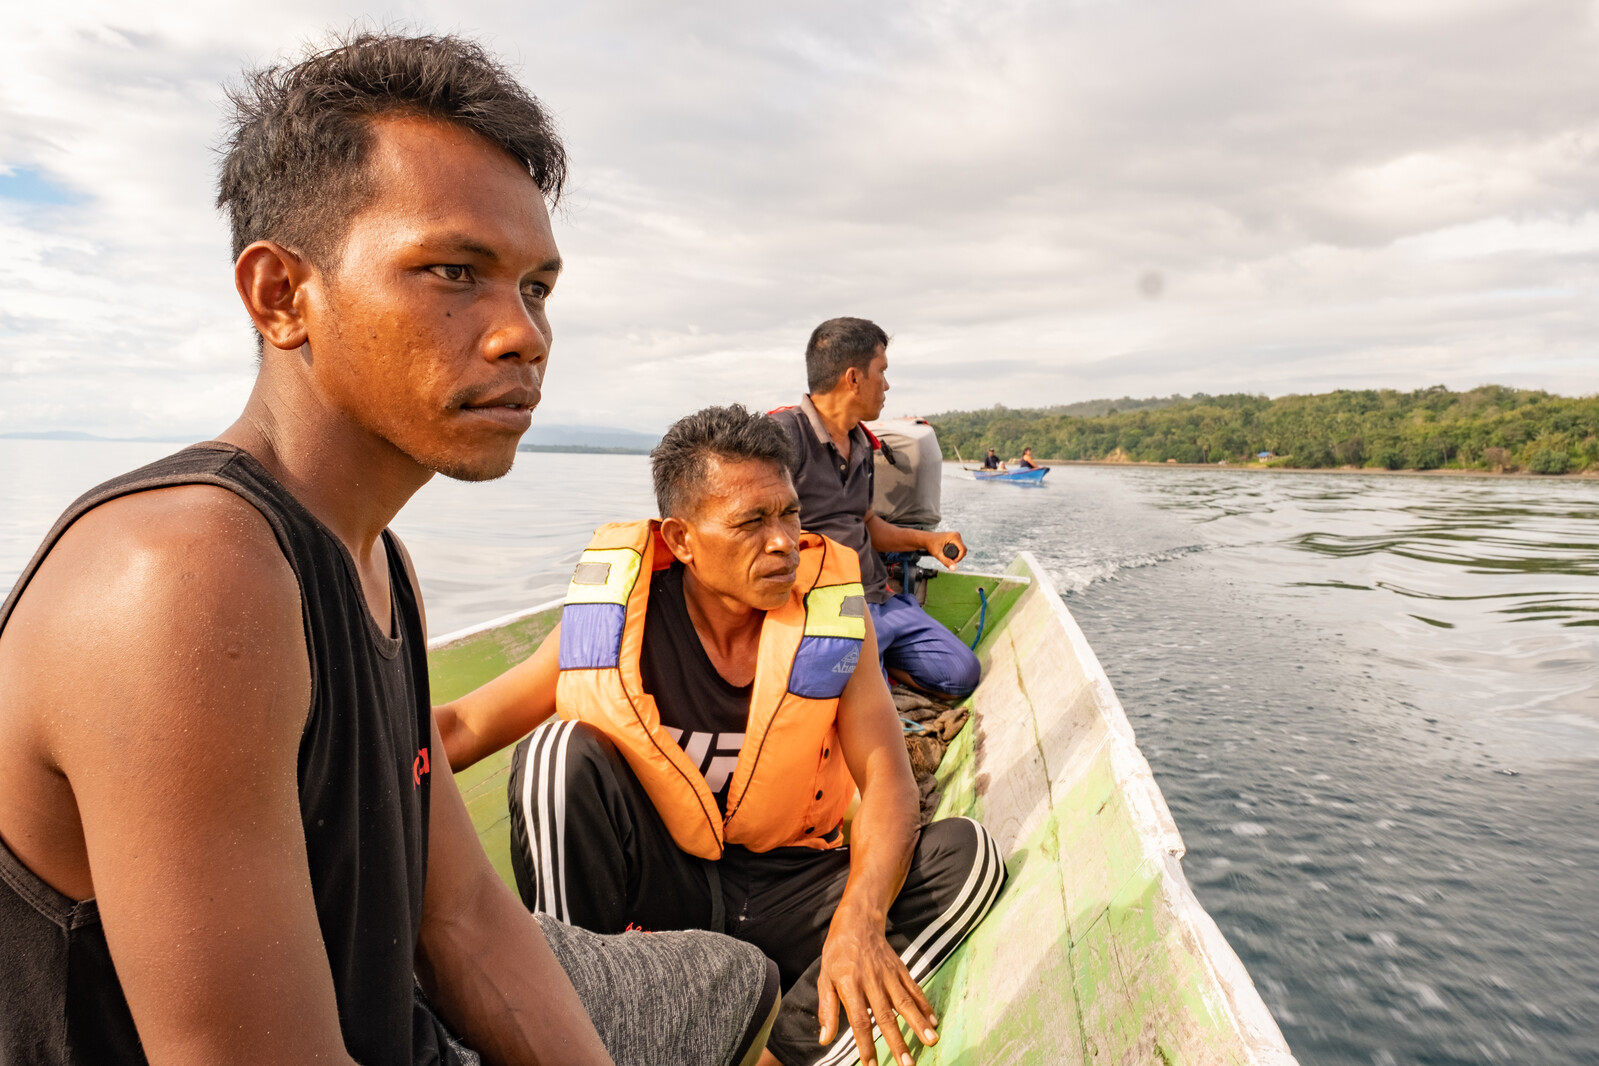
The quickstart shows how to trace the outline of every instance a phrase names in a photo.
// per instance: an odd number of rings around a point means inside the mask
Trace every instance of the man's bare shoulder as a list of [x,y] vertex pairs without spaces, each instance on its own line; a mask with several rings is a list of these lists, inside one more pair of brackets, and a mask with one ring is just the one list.
[[[193,485],[155,489],[112,500],[86,513],[63,534],[30,581],[0,637],[0,680],[8,681],[6,703],[26,692],[57,706],[90,705],[118,673],[182,672],[191,684],[203,677],[219,682],[228,673],[260,671],[296,675],[282,659],[305,661],[299,584],[267,521],[249,502],[219,486]],[[66,667],[87,662],[97,665],[93,674]]]
[[298,584],[268,522],[252,504],[226,488],[200,484],[153,489],[110,500],[83,515],[63,534],[31,581],[26,598],[40,585],[53,592],[46,613],[58,613],[77,599],[88,595],[112,618],[125,609],[139,612],[181,590],[182,598],[196,605],[217,595],[247,594],[254,598],[298,594]]
[[119,766],[163,767],[169,780],[203,784],[194,767],[253,760],[290,767],[310,702],[310,676],[297,581],[266,520],[247,501],[218,486],[181,486],[143,492],[108,502],[87,513],[61,536],[27,586],[0,637],[0,743],[14,756],[13,772],[0,789],[0,822],[19,857],[54,886],[80,899],[91,887],[83,841],[92,809],[130,805]]

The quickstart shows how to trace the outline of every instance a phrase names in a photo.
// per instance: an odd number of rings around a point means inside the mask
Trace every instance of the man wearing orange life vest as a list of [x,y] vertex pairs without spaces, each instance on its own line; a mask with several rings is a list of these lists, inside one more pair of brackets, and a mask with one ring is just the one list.
[[[876,663],[875,639],[854,551],[800,529],[791,444],[776,420],[736,406],[703,410],[674,424],[651,457],[661,520],[602,526],[577,565],[560,625],[528,660],[472,694],[435,710],[445,748],[456,771],[536,728],[515,750],[510,788],[513,865],[527,906],[600,932],[701,928],[720,930],[759,946],[780,967],[785,995],[762,1062],[793,1066],[872,1061],[873,1019],[898,1015],[924,1043],[935,1043],[937,1022],[919,985],[983,917],[1004,883],[1004,865],[988,833],[969,819],[949,819],[918,829],[918,801],[895,708]],[[862,800],[845,847],[841,820],[858,783]],[[896,1025],[882,1033],[897,1061],[911,1062]],[[840,1004],[852,1031],[840,1033]]]

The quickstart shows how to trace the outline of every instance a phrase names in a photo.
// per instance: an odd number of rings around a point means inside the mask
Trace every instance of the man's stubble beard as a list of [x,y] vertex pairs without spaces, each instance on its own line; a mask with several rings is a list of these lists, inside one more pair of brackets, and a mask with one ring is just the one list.
[[504,478],[514,466],[516,451],[515,447],[502,459],[497,456],[484,458],[475,462],[457,457],[445,456],[437,458],[406,453],[416,462],[435,473],[463,482],[484,482]]
[[[403,432],[386,431],[382,416],[368,419],[352,412],[347,417],[353,416],[372,433],[383,438],[394,448],[425,469],[458,481],[477,482],[496,480],[506,476],[513,467],[520,435],[504,456],[486,454],[480,458],[464,457],[451,452],[448,440],[440,444],[435,454],[432,450],[421,450],[403,439]],[[468,393],[450,397],[445,410],[455,410],[470,397]],[[329,285],[329,302],[337,314],[338,296],[335,286]]]
[[514,466],[520,434],[503,453],[499,450],[503,445],[473,448],[464,444],[458,444],[446,434],[440,439],[421,434],[422,440],[408,439],[403,432],[385,432],[381,427],[372,427],[372,431],[383,437],[390,445],[422,468],[458,481],[473,482],[491,481],[504,477]]

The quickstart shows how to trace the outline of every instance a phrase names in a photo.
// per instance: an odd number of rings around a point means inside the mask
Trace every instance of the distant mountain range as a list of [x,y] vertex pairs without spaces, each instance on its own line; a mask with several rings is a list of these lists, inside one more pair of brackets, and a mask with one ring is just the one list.
[[[525,451],[614,452],[645,454],[659,441],[661,435],[608,427],[556,424],[540,424],[536,422],[522,438],[518,449]],[[189,443],[202,438],[198,436],[163,436],[113,437],[73,430],[0,432],[0,439],[22,439],[68,441],[99,441]]]

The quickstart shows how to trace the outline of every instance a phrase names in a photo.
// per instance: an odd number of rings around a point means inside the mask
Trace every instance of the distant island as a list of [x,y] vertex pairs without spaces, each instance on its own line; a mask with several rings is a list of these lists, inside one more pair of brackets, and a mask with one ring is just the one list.
[[1459,393],[1440,386],[1405,392],[1394,390],[1349,390],[1274,398],[1248,394],[1173,396],[1165,399],[1097,401],[1052,408],[951,411],[931,416],[946,458],[975,459],[991,447],[1008,459],[1030,446],[1038,459],[1197,464],[1225,463],[1305,469],[1358,468],[1393,470],[1450,470],[1538,474],[1599,473],[1599,396],[1568,398],[1546,392],[1487,385]]
[[596,454],[648,454],[660,438],[660,434],[605,427],[563,424],[545,424],[535,421],[520,442],[518,451]]
[[638,447],[609,447],[577,444],[569,445],[528,443],[524,442],[518,445],[518,452],[535,452],[585,454],[609,454],[648,455],[651,449]]

